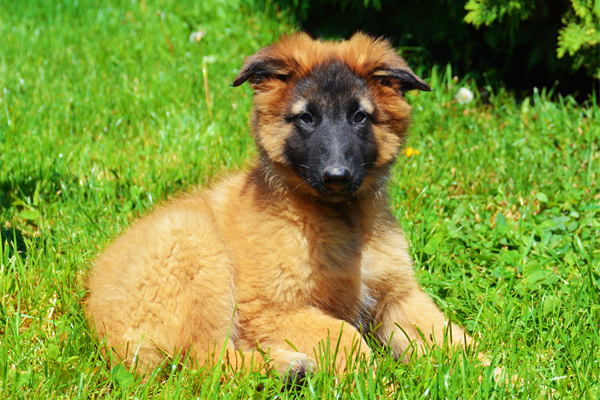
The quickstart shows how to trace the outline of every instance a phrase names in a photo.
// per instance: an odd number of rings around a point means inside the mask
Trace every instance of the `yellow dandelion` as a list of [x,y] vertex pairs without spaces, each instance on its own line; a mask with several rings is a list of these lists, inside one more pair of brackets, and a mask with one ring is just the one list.
[[408,147],[401,152],[404,154],[410,158],[410,157],[419,155],[420,151],[411,147]]

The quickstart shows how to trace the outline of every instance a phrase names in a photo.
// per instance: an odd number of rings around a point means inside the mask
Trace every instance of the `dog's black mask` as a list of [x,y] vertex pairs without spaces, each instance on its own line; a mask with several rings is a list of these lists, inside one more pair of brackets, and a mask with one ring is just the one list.
[[285,154],[289,163],[301,178],[322,197],[329,201],[341,201],[351,197],[361,185],[370,167],[374,165],[377,155],[377,147],[372,127],[374,112],[372,103],[368,97],[367,83],[356,75],[343,63],[336,61],[324,63],[312,70],[311,74],[299,81],[294,90],[294,100],[288,116],[288,122],[294,125],[294,132],[286,141]]

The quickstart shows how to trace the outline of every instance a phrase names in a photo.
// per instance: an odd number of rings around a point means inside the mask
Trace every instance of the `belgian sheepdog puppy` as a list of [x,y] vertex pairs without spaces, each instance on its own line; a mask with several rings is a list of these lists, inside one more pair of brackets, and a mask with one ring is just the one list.
[[89,294],[85,301],[85,314],[108,349],[145,372],[176,353],[190,358],[196,367],[211,363],[223,353],[236,369],[267,362],[283,373],[291,369],[294,376],[314,367],[314,354],[338,349],[334,369],[342,373],[348,362],[348,354],[370,355],[363,335],[369,331],[397,357],[407,360],[413,352],[422,352],[425,345],[445,340],[464,345],[471,339],[456,325],[449,326],[443,314],[416,282],[405,239],[389,209],[385,185],[410,123],[411,109],[403,95],[413,89],[429,91],[429,86],[413,72],[387,41],[357,34],[345,42],[315,41],[305,34],[289,36],[247,58],[232,86],[239,86],[248,80],[254,92],[251,127],[259,155],[252,169],[224,179],[202,191],[173,200],[142,219],[108,247],[96,261],[89,280]]

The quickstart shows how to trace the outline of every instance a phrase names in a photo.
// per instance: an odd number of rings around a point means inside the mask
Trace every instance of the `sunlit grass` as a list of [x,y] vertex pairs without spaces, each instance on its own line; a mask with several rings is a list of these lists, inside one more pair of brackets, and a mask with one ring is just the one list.
[[[230,375],[226,370],[200,371],[168,367],[144,383],[119,368],[109,368],[84,320],[80,303],[85,294],[83,279],[94,256],[116,235],[159,202],[249,164],[255,152],[247,126],[252,91],[246,86],[234,89],[230,86],[245,57],[294,27],[290,18],[271,4],[222,1],[55,1],[3,2],[0,9],[0,224],[2,239],[0,250],[0,398],[149,398],[287,398],[517,398],[598,398],[600,394],[600,189],[600,140],[599,107],[593,100],[583,108],[566,97],[552,101],[542,89],[518,105],[506,92],[479,94],[468,81],[454,80],[450,69],[423,72],[435,91],[407,95],[415,113],[411,136],[390,180],[391,205],[410,242],[420,282],[449,316],[474,335],[495,366],[501,366],[510,380],[493,380],[493,368],[479,365],[472,354],[439,349],[407,365],[397,363],[382,350],[376,355],[377,370],[366,364],[342,378],[319,372],[309,378],[305,385],[290,394],[273,374]],[[462,85],[476,92],[474,101],[460,105],[454,97]],[[189,41],[191,32],[205,31],[201,42]]]

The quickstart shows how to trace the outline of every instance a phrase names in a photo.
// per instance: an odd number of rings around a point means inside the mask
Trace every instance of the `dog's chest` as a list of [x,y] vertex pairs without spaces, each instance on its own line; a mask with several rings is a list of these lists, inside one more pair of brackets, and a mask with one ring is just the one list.
[[285,310],[308,306],[316,307],[333,316],[347,321],[355,326],[365,319],[372,302],[362,278],[361,267],[363,240],[359,222],[341,218],[318,219],[312,214],[303,218],[297,212],[290,218],[279,218],[274,221],[266,220],[253,231],[249,230],[239,236],[240,240],[232,248],[237,267],[237,292],[236,299],[244,310],[244,305],[257,302],[276,309]]
[[311,305],[321,309],[334,317],[347,321],[356,327],[364,322],[373,307],[373,302],[368,289],[363,280],[362,267],[362,239],[360,231],[346,225],[334,227],[336,229],[319,231],[314,236],[320,239],[307,242],[314,245],[307,247],[307,269],[311,271],[308,277],[310,290],[306,294],[306,301]]
[[312,292],[308,293],[307,300],[311,305],[321,309],[336,318],[344,320],[356,327],[366,324],[370,319],[375,303],[367,287],[358,274],[347,275],[346,274],[324,274],[317,278],[314,283]]

